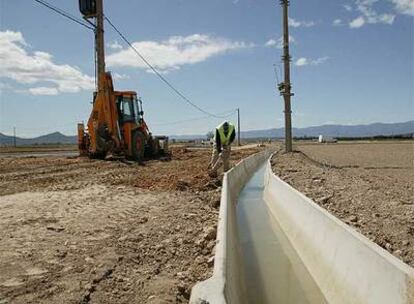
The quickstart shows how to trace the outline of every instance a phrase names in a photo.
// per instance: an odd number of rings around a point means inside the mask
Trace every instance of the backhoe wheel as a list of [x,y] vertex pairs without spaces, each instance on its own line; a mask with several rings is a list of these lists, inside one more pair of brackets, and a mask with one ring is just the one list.
[[133,159],[140,162],[143,161],[145,148],[145,139],[144,134],[140,131],[136,131],[133,133],[132,140],[132,155]]

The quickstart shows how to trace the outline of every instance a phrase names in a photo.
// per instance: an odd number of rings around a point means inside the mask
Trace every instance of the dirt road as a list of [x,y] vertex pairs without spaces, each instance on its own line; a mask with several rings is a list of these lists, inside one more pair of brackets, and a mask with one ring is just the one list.
[[280,153],[273,158],[273,167],[276,174],[342,220],[408,264],[414,267],[414,142],[386,142],[382,143],[300,145],[295,148],[300,151],[291,155]]
[[[212,270],[220,192],[220,179],[210,179],[205,171],[210,155],[209,151],[191,151],[180,149],[173,151],[173,160],[168,162],[150,161],[143,166],[121,162],[57,157],[45,158],[0,158],[0,259],[0,303],[187,303],[191,287],[197,281],[207,279],[211,274]],[[257,147],[236,151],[232,155],[233,162],[257,151]]]

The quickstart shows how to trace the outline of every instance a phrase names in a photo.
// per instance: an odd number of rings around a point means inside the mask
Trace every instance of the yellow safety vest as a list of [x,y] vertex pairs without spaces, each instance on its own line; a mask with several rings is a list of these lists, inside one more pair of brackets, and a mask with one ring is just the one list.
[[224,123],[223,123],[216,128],[219,134],[221,143],[223,145],[228,145],[230,140],[231,135],[233,132],[235,128],[235,126],[231,123],[229,121],[229,127],[227,135],[227,137],[224,132],[224,126],[223,128]]

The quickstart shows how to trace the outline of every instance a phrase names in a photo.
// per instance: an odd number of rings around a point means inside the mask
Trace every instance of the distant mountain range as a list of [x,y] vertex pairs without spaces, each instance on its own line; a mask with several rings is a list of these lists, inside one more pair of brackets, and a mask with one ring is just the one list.
[[[414,121],[407,121],[409,122],[395,123],[376,123],[364,125],[325,125],[302,128],[293,128],[292,131],[294,137],[316,137],[320,135],[332,137],[370,137],[384,135],[384,136],[406,134],[414,133]],[[283,138],[285,130],[284,128],[272,128],[272,129],[245,131],[241,131],[241,137],[246,139],[257,138]],[[205,138],[205,135],[172,135],[170,138],[181,140],[201,138]]]
[[[376,123],[364,125],[326,125],[301,128],[293,128],[293,136],[300,137],[315,137],[322,135],[332,137],[362,137],[383,136],[406,134],[414,133],[414,121],[409,121],[400,123]],[[77,140],[77,136],[68,136],[58,132],[57,132],[33,138],[24,138],[16,137],[16,145],[56,144],[76,144]],[[245,131],[241,133],[241,137],[246,139],[257,138],[284,138],[284,128],[274,128],[272,129]],[[204,139],[207,135],[171,135],[170,138],[179,140]],[[8,136],[0,133],[0,146],[8,146],[13,145],[14,141],[13,136]]]
[[[409,122],[395,123],[376,123],[364,125],[326,125],[301,128],[293,128],[292,131],[294,137],[315,137],[322,135],[332,137],[370,137],[383,135],[384,136],[407,134],[414,132],[414,121],[407,121]],[[273,129],[241,132],[243,138],[266,137],[284,137],[285,128],[281,128],[277,129]]]
[[[77,141],[77,136],[68,136],[63,134],[59,132],[56,132],[33,138],[24,138],[16,137],[16,144],[19,146],[28,145],[51,144],[75,144]],[[0,146],[12,146],[14,143],[14,137],[5,135],[0,132]]]

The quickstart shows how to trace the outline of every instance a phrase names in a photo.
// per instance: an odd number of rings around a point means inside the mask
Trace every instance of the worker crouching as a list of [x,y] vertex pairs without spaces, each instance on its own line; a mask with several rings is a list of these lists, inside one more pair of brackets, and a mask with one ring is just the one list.
[[235,138],[235,126],[230,122],[224,121],[223,123],[216,127],[215,131],[213,147],[212,157],[211,161],[209,165],[209,175],[212,177],[217,177],[217,171],[222,165],[224,172],[230,169],[230,161],[231,145]]

